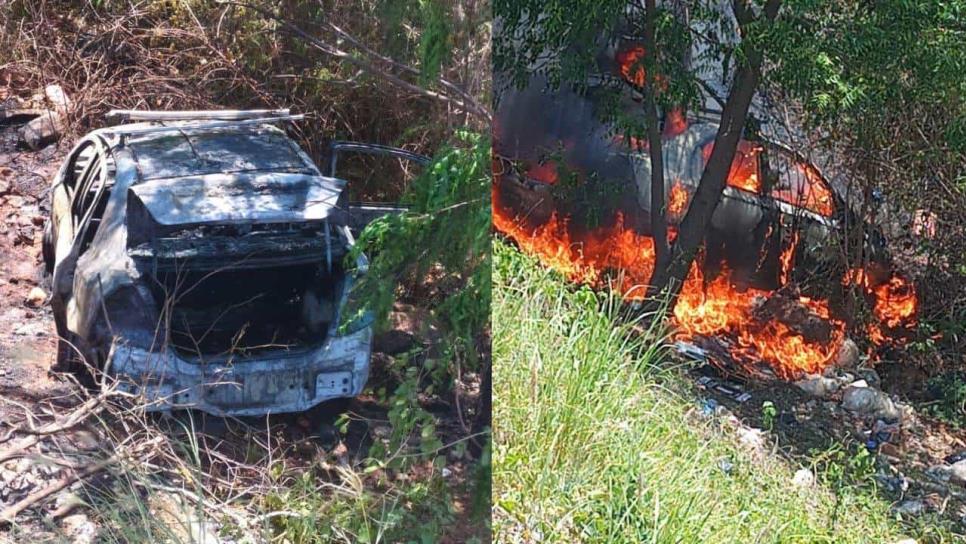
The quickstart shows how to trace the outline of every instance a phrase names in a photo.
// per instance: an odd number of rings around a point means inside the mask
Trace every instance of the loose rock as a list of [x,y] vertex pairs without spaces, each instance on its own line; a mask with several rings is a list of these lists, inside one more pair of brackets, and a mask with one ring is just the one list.
[[881,380],[877,373],[874,369],[868,368],[858,368],[860,369],[855,369],[855,373],[863,380],[868,383],[872,387],[879,388],[881,385]]
[[28,121],[29,120],[35,118],[43,113],[43,110],[30,108],[12,107],[8,108],[0,107],[0,124],[14,124]]
[[25,301],[28,306],[32,307],[37,308],[43,305],[47,298],[47,295],[44,290],[38,287],[33,287],[30,291]]
[[851,369],[856,367],[860,360],[860,352],[858,347],[852,339],[847,338],[842,344],[839,349],[834,366],[844,369]]
[[961,460],[945,468],[947,473],[948,473],[950,482],[960,486],[966,487],[966,460]]
[[65,92],[61,86],[56,84],[52,84],[45,87],[44,93],[47,100],[57,113],[61,115],[66,115],[70,102]]
[[21,143],[33,150],[38,150],[58,140],[62,134],[64,126],[64,120],[62,115],[54,111],[47,111],[18,130],[18,133]]
[[795,385],[807,393],[812,396],[821,398],[825,397],[839,389],[840,385],[839,381],[832,378],[821,376],[810,376],[796,382]]
[[880,419],[894,421],[900,417],[899,411],[889,396],[881,391],[868,387],[861,387],[849,386],[844,392],[842,405],[845,409],[857,414],[873,416]]
[[922,501],[916,500],[907,500],[900,503],[893,508],[895,513],[906,516],[917,516],[925,512],[925,505]]
[[97,536],[97,527],[83,514],[75,514],[64,517],[63,521],[64,531],[74,544],[89,544],[94,542]]
[[812,472],[808,469],[802,468],[795,472],[795,474],[792,480],[792,484],[797,487],[809,487],[813,485],[815,478]]

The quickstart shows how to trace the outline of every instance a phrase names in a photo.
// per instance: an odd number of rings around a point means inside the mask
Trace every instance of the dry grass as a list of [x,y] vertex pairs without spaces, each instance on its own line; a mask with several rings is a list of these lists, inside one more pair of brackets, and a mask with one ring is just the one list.
[[0,75],[10,74],[27,94],[54,82],[62,85],[72,100],[71,125],[78,134],[100,124],[103,113],[112,108],[164,109],[290,107],[313,117],[300,131],[302,142],[317,161],[327,139],[334,137],[405,146],[416,151],[432,152],[458,127],[488,128],[487,109],[489,90],[489,10],[486,1],[466,0],[452,4],[448,54],[438,77],[423,83],[416,51],[420,33],[403,15],[397,22],[380,1],[341,0],[329,5],[306,3],[283,7],[267,1],[209,3],[193,0],[144,3],[109,1],[76,6],[60,3],[11,2],[0,8]]

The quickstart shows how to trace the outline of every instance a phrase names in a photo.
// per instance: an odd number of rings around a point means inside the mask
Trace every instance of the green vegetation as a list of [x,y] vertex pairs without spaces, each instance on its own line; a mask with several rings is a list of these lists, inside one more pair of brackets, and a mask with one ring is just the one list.
[[[442,327],[435,355],[417,354],[409,360],[403,358],[396,388],[392,392],[380,391],[375,395],[389,406],[388,417],[393,430],[388,444],[376,440],[370,450],[369,468],[405,468],[417,462],[427,461],[440,468],[445,466],[450,447],[459,446],[460,457],[466,457],[466,444],[473,446],[480,460],[476,468],[474,499],[477,520],[485,520],[489,511],[489,403],[490,362],[478,354],[477,347],[488,341],[491,283],[489,186],[490,181],[489,140],[477,134],[461,133],[457,142],[439,152],[422,176],[415,180],[402,199],[409,207],[405,213],[384,216],[369,224],[361,234],[354,252],[373,255],[368,274],[353,292],[352,297],[362,302],[356,311],[373,311],[382,327],[400,291],[417,284],[432,273],[449,285],[437,300],[424,301]],[[464,372],[479,372],[482,377],[480,400],[469,435],[460,437],[455,443],[443,445],[436,430],[436,418],[420,405],[420,397],[436,395],[452,397],[456,380]],[[415,451],[400,452],[416,443]],[[354,254],[346,257],[350,264],[356,258]]]
[[452,495],[442,478],[437,477],[429,481],[405,482],[394,485],[387,484],[376,493],[356,474],[344,471],[342,484],[331,488],[319,485],[318,477],[311,471],[307,471],[279,488],[279,493],[266,496],[266,508],[272,511],[294,511],[294,515],[284,515],[273,518],[268,529],[273,536],[289,542],[309,544],[335,542],[356,542],[363,543],[415,541],[424,542],[437,542],[455,520],[451,507]]
[[934,399],[921,405],[924,411],[932,416],[957,428],[963,428],[966,424],[966,375],[961,371],[953,371],[934,376],[927,381],[927,394]]
[[[663,362],[669,360],[659,329],[641,330],[640,324],[620,319],[620,303],[612,296],[573,286],[501,242],[494,243],[494,346],[496,403],[494,411],[494,534],[497,541],[594,542],[890,542],[899,540],[908,531],[890,518],[888,504],[876,497],[868,455],[829,451],[815,466],[818,483],[796,488],[792,481],[795,468],[767,448],[748,448],[724,422],[702,418],[677,370]],[[931,541],[948,541],[943,535],[933,534]]]
[[[245,463],[223,458],[233,469],[225,472],[206,443],[207,437],[197,428],[202,423],[189,413],[181,414],[166,424],[153,423],[138,412],[112,412],[106,416],[91,421],[91,427],[119,444],[127,437],[132,443],[151,444],[158,450],[154,458],[165,458],[165,463],[123,462],[114,470],[112,486],[87,481],[71,495],[78,504],[88,504],[97,517],[97,542],[112,543],[150,542],[193,543],[202,541],[203,532],[242,542],[285,542],[294,544],[404,542],[437,542],[452,534],[459,515],[453,501],[476,492],[472,481],[455,486],[437,471],[424,479],[400,477],[401,472],[369,470],[336,462],[323,454],[307,465],[289,455],[284,444],[267,450],[264,446],[271,443],[270,433],[240,426],[227,436],[229,444],[242,436],[251,440]],[[221,501],[215,491],[224,485],[236,489],[251,489],[251,501]],[[15,542],[27,541],[31,529],[14,526],[9,534]],[[481,540],[478,528],[462,526],[456,532]],[[55,522],[46,522],[53,531]],[[277,426],[272,433],[282,433]]]

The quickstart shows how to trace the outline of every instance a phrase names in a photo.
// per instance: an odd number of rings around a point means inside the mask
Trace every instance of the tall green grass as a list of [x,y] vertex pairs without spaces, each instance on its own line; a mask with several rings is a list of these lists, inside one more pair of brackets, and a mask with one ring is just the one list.
[[570,285],[503,243],[494,242],[494,374],[494,536],[498,542],[672,542],[679,543],[834,542],[891,542],[901,539],[901,528],[889,517],[888,505],[866,490],[837,495],[817,484],[803,489],[792,485],[794,469],[771,451],[755,451],[742,447],[734,432],[699,416],[681,373],[661,364],[668,359],[660,331],[632,332],[633,325],[617,318],[621,306],[613,297]]

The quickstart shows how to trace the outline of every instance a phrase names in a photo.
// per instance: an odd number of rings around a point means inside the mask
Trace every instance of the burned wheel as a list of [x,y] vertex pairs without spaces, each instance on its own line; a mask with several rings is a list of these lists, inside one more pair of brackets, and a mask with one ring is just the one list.
[[347,411],[353,398],[336,398],[324,402],[311,408],[304,413],[311,433],[315,435],[322,446],[328,450],[334,447],[343,439],[336,425],[341,415]]

